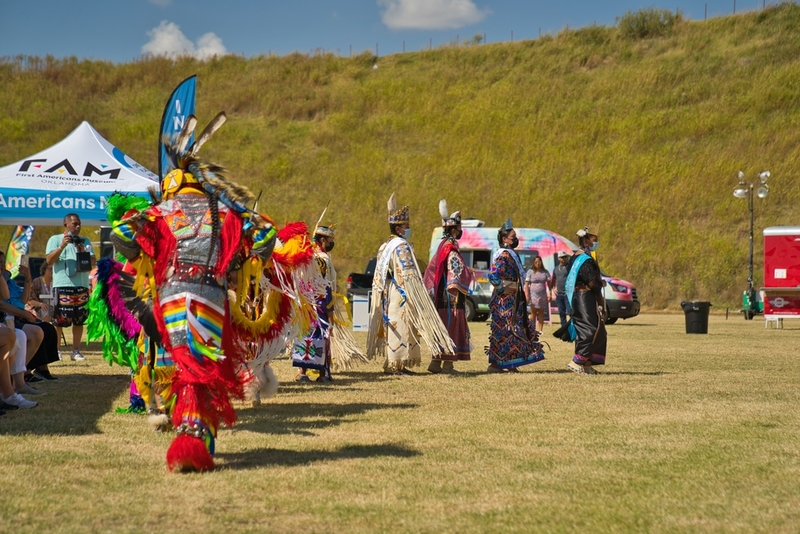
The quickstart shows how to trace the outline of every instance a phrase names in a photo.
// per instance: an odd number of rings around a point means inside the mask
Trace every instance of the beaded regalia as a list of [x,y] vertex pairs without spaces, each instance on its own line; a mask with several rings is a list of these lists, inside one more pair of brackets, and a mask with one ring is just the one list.
[[[454,355],[454,346],[423,283],[412,247],[404,237],[394,235],[379,248],[372,288],[372,303],[367,344],[367,357],[371,359],[385,355],[384,370],[388,373],[407,373],[410,368],[421,364],[420,339],[433,354]],[[409,224],[409,209],[407,205],[398,209],[394,192],[387,202],[389,225]]]
[[449,215],[445,198],[439,201],[439,210],[442,220],[443,235],[436,252],[429,262],[424,275],[425,286],[430,293],[440,317],[455,345],[454,355],[432,353],[432,362],[429,370],[435,373],[442,369],[440,362],[444,362],[446,373],[453,369],[453,361],[470,359],[471,352],[470,337],[466,313],[466,299],[473,281],[472,271],[466,264],[459,248],[458,241],[461,229],[461,212],[457,211]]
[[336,224],[321,225],[327,206],[316,225],[312,235],[314,242],[313,249],[318,271],[324,283],[324,291],[316,300],[316,319],[310,324],[308,329],[296,338],[292,344],[292,354],[293,366],[302,369],[298,379],[309,369],[320,372],[319,380],[323,382],[331,381],[331,369],[342,370],[350,369],[354,363],[368,361],[355,341],[350,330],[352,323],[347,308],[346,297],[337,291],[337,276],[330,254],[331,249],[327,250],[320,245],[321,241],[333,244],[336,234]]

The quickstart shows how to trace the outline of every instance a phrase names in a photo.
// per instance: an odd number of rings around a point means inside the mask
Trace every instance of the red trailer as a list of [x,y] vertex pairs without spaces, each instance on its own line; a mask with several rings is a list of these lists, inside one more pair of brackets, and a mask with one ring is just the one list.
[[782,326],[782,318],[800,318],[800,227],[781,226],[764,228],[764,286],[762,290],[764,302],[764,314],[766,322],[773,321]]

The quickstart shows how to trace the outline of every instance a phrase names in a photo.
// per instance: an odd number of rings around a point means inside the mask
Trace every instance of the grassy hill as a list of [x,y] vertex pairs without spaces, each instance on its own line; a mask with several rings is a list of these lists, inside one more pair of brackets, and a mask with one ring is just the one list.
[[[570,237],[586,223],[600,230],[600,260],[606,271],[634,282],[646,309],[676,308],[681,299],[711,300],[715,306],[739,306],[747,274],[748,208],[731,194],[740,168],[751,178],[766,168],[772,172],[770,197],[756,201],[756,284],[761,284],[761,229],[775,225],[799,225],[800,185],[794,175],[800,159],[800,7],[792,3],[750,13],[693,23],[673,15],[659,33],[638,33],[624,25],[643,13],[625,15],[617,27],[589,27],[517,43],[457,46],[379,58],[375,70],[370,52],[349,59],[331,55],[240,58],[232,55],[206,62],[152,58],[125,64],[46,58],[7,58],[0,63],[0,166],[52,145],[85,120],[133,158],[151,169],[157,169],[156,138],[163,106],[173,87],[186,76],[198,74],[198,114],[202,127],[219,109],[228,112],[229,122],[204,149],[205,158],[229,167],[231,177],[263,193],[259,207],[278,221],[315,221],[328,199],[333,199],[329,215],[341,228],[334,258],[340,273],[361,269],[387,236],[385,201],[393,190],[411,210],[415,247],[425,257],[431,228],[438,224],[437,202],[446,196],[450,207],[495,226],[510,216],[518,227],[545,227]],[[37,252],[53,229],[40,229],[33,249]]]

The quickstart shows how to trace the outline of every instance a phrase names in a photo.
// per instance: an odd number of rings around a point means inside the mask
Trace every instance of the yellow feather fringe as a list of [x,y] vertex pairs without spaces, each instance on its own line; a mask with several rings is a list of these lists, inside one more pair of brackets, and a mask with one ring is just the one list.
[[173,375],[175,371],[175,366],[163,367],[156,367],[154,370],[154,377],[151,378],[148,366],[143,365],[134,376],[134,381],[138,389],[140,395],[143,399],[146,406],[150,406],[153,392],[153,385],[157,395],[166,400],[172,395],[171,388]]
[[235,292],[229,290],[229,296],[231,316],[232,322],[239,326],[254,336],[267,334],[277,319],[280,311],[280,306],[283,295],[277,291],[271,291],[267,298],[266,305],[260,310],[254,310],[254,313],[258,314],[255,320],[248,318],[242,310]]

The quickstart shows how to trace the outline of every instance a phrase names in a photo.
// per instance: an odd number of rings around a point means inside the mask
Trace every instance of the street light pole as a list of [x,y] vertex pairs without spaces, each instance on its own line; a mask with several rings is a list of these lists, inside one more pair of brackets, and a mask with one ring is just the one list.
[[739,171],[738,176],[739,182],[733,193],[736,198],[747,198],[750,218],[749,237],[749,272],[747,281],[748,285],[746,293],[748,302],[747,308],[742,310],[746,320],[751,320],[758,312],[756,304],[756,293],[753,285],[754,271],[754,196],[764,199],[768,194],[769,186],[765,183],[770,176],[770,171],[762,171],[758,176],[759,181],[755,182],[745,183],[745,176],[743,172]]
[[745,320],[751,320],[757,311],[756,304],[755,291],[753,286],[754,268],[754,196],[753,194],[754,184],[750,182],[748,195],[750,219],[749,238],[749,273],[747,281],[748,285],[748,298],[749,310],[745,312]]

